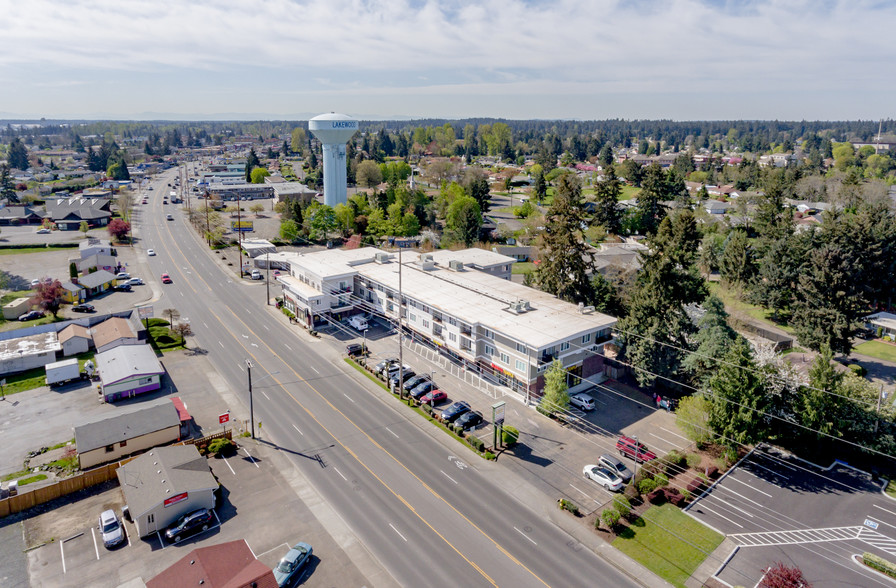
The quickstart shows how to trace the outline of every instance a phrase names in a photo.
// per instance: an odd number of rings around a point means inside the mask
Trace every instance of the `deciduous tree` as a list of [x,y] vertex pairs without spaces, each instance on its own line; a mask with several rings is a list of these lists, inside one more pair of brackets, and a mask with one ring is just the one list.
[[539,410],[546,414],[559,413],[563,413],[567,411],[569,407],[568,385],[566,379],[567,373],[561,361],[554,359],[545,373],[544,380],[543,396],[539,404]]
[[383,175],[379,164],[372,160],[366,160],[359,163],[356,172],[356,180],[359,185],[369,188],[375,187],[383,181]]
[[40,282],[35,288],[35,301],[42,309],[48,311],[56,318],[62,302],[65,291],[59,280],[51,280],[47,279]]
[[123,241],[128,235],[130,231],[130,224],[122,219],[113,219],[109,224],[107,228],[110,235],[119,241]]
[[453,202],[449,205],[446,214],[446,227],[455,240],[463,243],[468,247],[477,241],[482,224],[482,217],[478,203],[471,197],[463,194],[454,198]]

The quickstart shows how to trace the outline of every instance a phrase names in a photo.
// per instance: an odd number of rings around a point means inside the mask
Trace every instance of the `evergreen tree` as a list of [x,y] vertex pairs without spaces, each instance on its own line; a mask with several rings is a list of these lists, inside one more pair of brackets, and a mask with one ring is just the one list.
[[704,314],[697,323],[698,329],[694,337],[696,348],[695,353],[688,355],[683,361],[683,366],[691,372],[696,382],[704,382],[713,374],[719,363],[728,353],[733,345],[740,337],[730,326],[727,321],[728,315],[721,300],[713,295],[709,295],[702,304]]
[[762,381],[752,357],[750,346],[744,339],[739,339],[732,346],[730,350],[709,381],[708,388],[711,395],[712,405],[709,423],[714,432],[722,437],[721,442],[731,448],[741,444],[753,444],[766,439],[769,429],[765,413],[768,407],[768,401],[763,390]]
[[469,247],[478,240],[479,233],[482,223],[482,216],[477,202],[466,194],[456,197],[448,207],[446,214],[446,228],[454,239]]
[[26,170],[29,166],[27,149],[20,138],[16,137],[10,142],[7,154],[7,160],[9,167],[13,169]]
[[651,235],[655,234],[660,224],[667,214],[666,207],[663,203],[667,198],[666,176],[659,164],[654,163],[647,167],[642,182],[642,188],[637,197],[637,211],[639,225],[644,235]]
[[607,166],[603,181],[595,183],[595,196],[596,210],[594,216],[594,222],[602,226],[608,234],[619,234],[621,225],[622,213],[618,203],[621,192],[621,186],[613,166]]
[[19,202],[19,200],[10,172],[9,165],[3,164],[0,167],[0,199],[6,199],[8,203],[15,204]]
[[541,260],[536,272],[536,277],[541,289],[569,302],[577,303],[581,302],[586,303],[594,297],[588,274],[594,271],[593,255],[584,240],[583,230],[585,219],[581,198],[581,184],[574,174],[564,174],[559,177],[557,191],[552,204],[546,214],[545,229],[542,234]]
[[288,200],[287,211],[287,218],[295,222],[298,227],[302,227],[304,222],[303,213],[303,208],[301,200],[298,198],[293,198]]
[[260,162],[255,152],[254,147],[250,149],[249,154],[248,154],[245,166],[245,181],[250,184],[252,180],[251,173],[253,169],[260,166]]
[[490,207],[490,201],[489,184],[484,174],[474,174],[468,181],[466,188],[469,195],[478,203],[482,214],[486,214]]
[[618,317],[624,315],[624,308],[614,286],[603,275],[598,272],[594,272],[591,283],[593,293],[591,303],[597,311],[608,315]]
[[536,201],[539,203],[543,202],[547,195],[547,184],[543,174],[540,170],[535,176],[534,181],[534,193]]
[[739,291],[751,283],[755,272],[754,254],[749,241],[745,232],[740,230],[732,230],[727,237],[719,263],[720,275],[727,285],[732,286]]

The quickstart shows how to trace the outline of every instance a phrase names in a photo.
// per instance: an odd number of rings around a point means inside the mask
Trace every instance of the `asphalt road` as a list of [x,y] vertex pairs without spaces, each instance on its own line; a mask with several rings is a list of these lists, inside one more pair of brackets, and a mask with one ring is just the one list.
[[[158,286],[163,295],[153,304],[158,317],[164,308],[177,308],[191,323],[198,345],[207,351],[212,363],[248,405],[246,358],[253,362],[255,422],[263,422],[261,437],[284,452],[400,585],[637,586],[635,582],[514,498],[512,488],[502,488],[499,477],[480,473],[481,465],[469,463],[473,455],[459,446],[452,450],[432,438],[393,405],[357,383],[330,347],[320,341],[309,341],[262,307],[266,298],[264,282],[245,283],[225,271],[211,257],[176,205],[163,206],[161,199],[174,175],[174,170],[156,180],[147,205],[137,205],[138,261],[152,269],[149,278],[158,281],[162,271],[171,274],[174,284]],[[145,248],[155,248],[156,257],[145,258]],[[164,221],[167,212],[175,215],[175,221]]]

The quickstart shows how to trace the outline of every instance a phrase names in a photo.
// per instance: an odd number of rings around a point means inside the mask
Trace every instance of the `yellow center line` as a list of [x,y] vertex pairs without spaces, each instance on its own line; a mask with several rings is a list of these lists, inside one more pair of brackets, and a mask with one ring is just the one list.
[[[307,386],[313,391],[332,409],[353,426],[377,448],[388,456],[416,480],[436,498],[451,509],[516,564],[524,569],[545,586],[550,586],[522,562],[507,551],[504,547],[412,471],[389,451],[381,445],[300,374],[258,335],[231,309],[227,307],[232,316],[248,330],[275,357],[286,365],[299,381]],[[379,476],[353,451],[341,441],[339,437],[332,432],[305,406],[294,396],[276,376],[269,376],[283,389],[285,393],[350,455],[389,492],[399,500],[423,523],[486,579],[492,586],[498,586],[491,577],[457,548],[387,483]],[[193,265],[176,241],[172,241],[201,281],[212,291],[213,290]],[[224,327],[238,345],[258,363],[258,359],[254,353],[242,343],[229,328]],[[225,326],[219,315],[209,308],[220,324]]]

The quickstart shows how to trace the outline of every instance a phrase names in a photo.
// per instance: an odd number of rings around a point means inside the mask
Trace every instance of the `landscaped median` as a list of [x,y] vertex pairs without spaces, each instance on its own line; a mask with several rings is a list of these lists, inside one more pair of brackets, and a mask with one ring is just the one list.
[[[477,436],[456,430],[447,425],[434,416],[432,409],[429,405],[419,405],[411,397],[407,396],[407,404],[401,403],[422,416],[455,439],[485,459],[495,459],[494,448],[488,446]],[[389,391],[396,399],[400,398],[399,390],[393,392],[365,366],[350,358],[346,358],[345,361],[385,390]],[[503,442],[510,446],[509,440],[518,438],[518,433],[515,429],[508,434],[509,427],[505,427]]]

